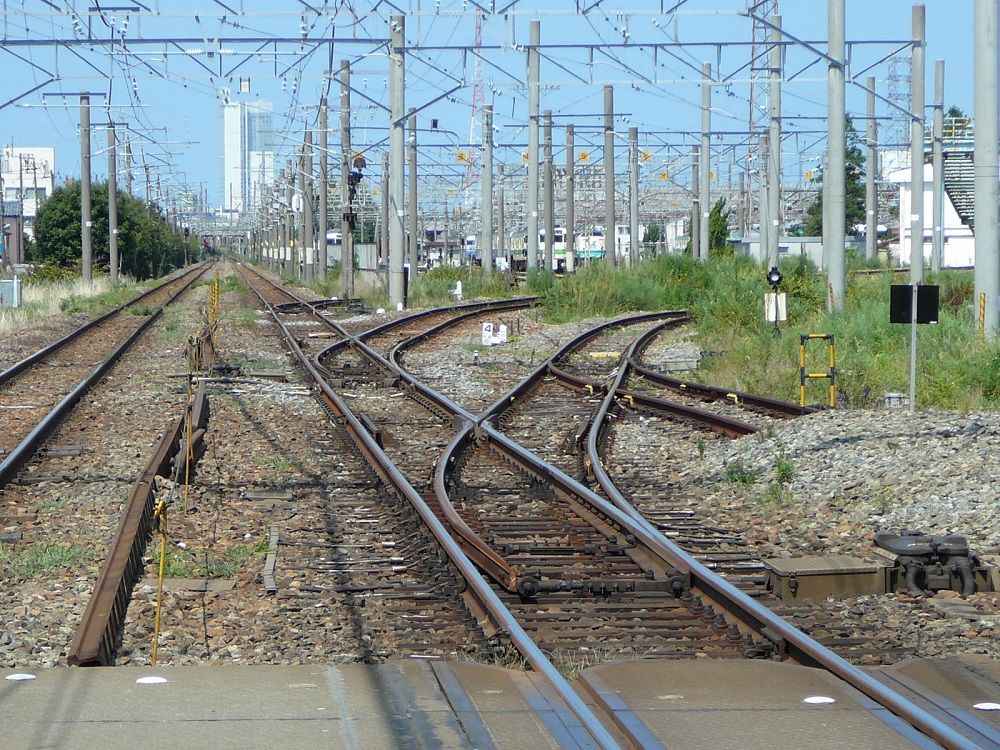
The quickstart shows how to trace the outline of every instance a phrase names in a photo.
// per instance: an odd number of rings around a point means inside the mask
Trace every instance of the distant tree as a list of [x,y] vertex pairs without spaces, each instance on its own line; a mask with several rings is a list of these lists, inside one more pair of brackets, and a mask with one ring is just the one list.
[[[726,208],[726,198],[719,198],[711,210],[709,217],[709,256],[732,254],[732,248],[727,241],[729,234],[729,228],[728,224],[729,212]],[[692,253],[693,242],[689,239],[684,252],[688,254]]]
[[[862,147],[862,137],[854,128],[852,118],[848,117],[846,123],[845,176],[845,231],[850,234],[854,234],[854,227],[864,222],[866,217],[865,204],[865,153]],[[823,193],[821,189],[813,202],[807,207],[806,219],[803,223],[803,235],[808,236],[821,236],[823,232]],[[812,181],[821,185],[823,180],[821,175]]]
[[661,227],[657,224],[651,224],[646,227],[642,240],[645,243],[655,243],[660,241],[661,235]]
[[[126,194],[118,192],[118,240],[121,272],[138,279],[156,277],[182,265],[185,260],[185,240],[181,232],[166,221],[158,209]],[[30,261],[41,263],[51,263],[63,267],[79,266],[82,253],[81,226],[81,198],[80,183],[76,181],[58,187],[39,207],[34,226],[36,242],[28,248]],[[106,182],[92,185],[92,244],[93,262],[96,269],[108,270],[109,258],[108,191]]]
[[963,119],[967,119],[967,115],[961,108],[956,105],[951,105],[945,113],[945,118]]

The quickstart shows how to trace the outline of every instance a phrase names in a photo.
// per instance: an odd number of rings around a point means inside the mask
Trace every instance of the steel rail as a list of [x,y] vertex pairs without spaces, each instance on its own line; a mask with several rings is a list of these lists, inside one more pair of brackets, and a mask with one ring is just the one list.
[[519,651],[537,672],[546,678],[580,724],[598,746],[609,750],[621,748],[606,728],[534,643],[505,606],[432,510],[380,447],[346,403],[325,381],[266,301],[260,296],[261,302],[272,314],[294,356],[318,386],[325,403],[344,420],[344,425],[361,452],[384,481],[411,504],[467,584],[470,592],[493,620],[496,626],[505,631]]
[[9,483],[51,435],[65,417],[83,397],[117,362],[161,315],[165,307],[171,304],[195,282],[208,269],[206,265],[165,302],[164,306],[158,309],[141,324],[70,392],[44,416],[26,437],[10,452],[0,465],[0,488]]
[[99,325],[160,290],[166,285],[182,279],[187,275],[196,273],[200,276],[205,270],[207,262],[202,264],[201,268],[197,267],[166,283],[148,290],[137,297],[88,322],[22,360],[16,363],[0,374],[0,385],[3,385],[34,365],[71,342],[87,331]]
[[[595,478],[618,510],[625,513],[644,529],[655,533],[652,547],[685,571],[691,585],[709,593],[712,599],[739,620],[772,641],[777,646],[779,657],[789,656],[801,665],[819,667],[833,674],[878,703],[919,731],[950,750],[975,750],[980,747],[950,727],[781,619],[727,581],[721,578],[657,531],[631,504],[617,488],[603,467],[598,449],[599,436],[607,423],[607,415],[618,390],[628,374],[628,368],[623,366],[594,418],[588,439],[588,452]],[[637,341],[630,348],[625,359],[629,361],[634,357]],[[581,490],[591,493],[589,489],[581,486]]]
[[[67,652],[67,662],[72,666],[113,666],[134,584],[144,569],[143,557],[153,527],[155,506],[156,476],[171,476],[171,464],[179,475],[184,472],[188,454],[187,443],[183,433],[186,417],[179,417],[171,423],[135,484],[126,503],[123,515],[74,638]],[[206,382],[202,379],[198,386],[191,412],[192,426],[197,428],[192,437],[192,449],[203,435],[208,412],[207,407]]]

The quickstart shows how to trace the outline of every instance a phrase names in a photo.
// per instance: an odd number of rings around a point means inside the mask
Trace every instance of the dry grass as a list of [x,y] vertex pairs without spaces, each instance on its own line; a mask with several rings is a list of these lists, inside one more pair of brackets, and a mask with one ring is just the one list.
[[94,278],[92,287],[88,290],[84,285],[82,279],[77,279],[27,284],[23,285],[22,304],[19,308],[0,308],[0,336],[8,336],[29,324],[62,314],[61,303],[71,297],[94,297],[109,293],[114,287],[109,277],[101,276]]

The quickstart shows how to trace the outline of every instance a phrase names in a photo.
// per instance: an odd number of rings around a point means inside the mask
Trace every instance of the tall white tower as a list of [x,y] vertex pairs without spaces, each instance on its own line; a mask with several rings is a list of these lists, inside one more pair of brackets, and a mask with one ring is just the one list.
[[263,193],[264,187],[273,180],[275,165],[273,122],[273,103],[264,101],[250,102],[238,102],[226,101],[221,107],[220,204],[226,211],[240,212],[251,211]]

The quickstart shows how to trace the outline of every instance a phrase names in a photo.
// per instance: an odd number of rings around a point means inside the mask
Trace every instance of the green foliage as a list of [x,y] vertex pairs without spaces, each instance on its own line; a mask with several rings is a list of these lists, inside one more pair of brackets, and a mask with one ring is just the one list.
[[514,278],[495,269],[489,279],[484,278],[483,269],[477,266],[465,267],[442,266],[430,270],[425,274],[417,276],[410,289],[410,304],[414,306],[445,306],[455,303],[455,298],[451,293],[458,281],[462,282],[463,300],[484,298],[508,298],[519,293]]
[[65,545],[46,543],[22,547],[0,544],[0,570],[5,571],[8,576],[25,579],[35,578],[62,568],[76,566],[90,554],[89,548],[76,545]]
[[724,474],[724,479],[727,483],[734,484],[746,487],[755,484],[759,476],[759,472],[745,467],[742,461],[738,459],[725,465]]
[[775,462],[775,477],[777,482],[782,485],[786,484],[792,481],[796,474],[794,464],[786,457],[782,455],[777,458]]
[[[183,265],[188,258],[195,257],[198,252],[192,237],[186,243],[182,233],[166,221],[155,206],[150,206],[127,194],[118,192],[118,246],[122,273],[138,279],[155,278]],[[81,241],[80,183],[76,181],[57,187],[49,198],[40,205],[35,223],[36,245],[29,249],[28,260],[62,268],[79,268],[82,256]],[[94,268],[107,270],[109,262],[108,188],[106,183],[99,183],[92,186],[92,243]]]
[[[865,152],[862,146],[862,136],[854,128],[852,119],[848,116],[846,124],[845,175],[845,232],[853,235],[855,226],[866,221],[865,205]],[[822,236],[823,232],[822,220],[823,208],[822,191],[820,191],[813,202],[807,209],[807,218],[803,225],[803,235],[808,236]],[[822,176],[812,180],[818,184],[822,183]]]

